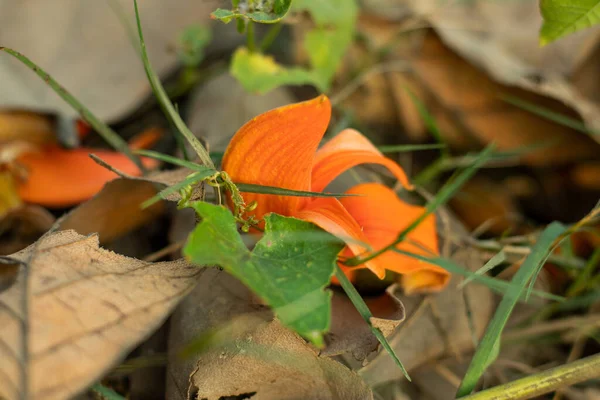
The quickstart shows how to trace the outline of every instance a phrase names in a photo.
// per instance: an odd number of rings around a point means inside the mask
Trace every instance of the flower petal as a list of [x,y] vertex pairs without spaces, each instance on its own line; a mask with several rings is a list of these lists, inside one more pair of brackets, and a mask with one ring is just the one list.
[[384,156],[367,138],[357,131],[352,129],[346,129],[325,144],[323,147],[318,150],[314,161],[312,175],[312,191],[323,191],[329,183],[342,173],[351,168],[358,165],[368,163],[380,164],[388,168],[405,187],[412,190],[412,186],[401,167],[394,161]]
[[[92,197],[109,181],[118,178],[116,174],[99,165],[89,157],[90,152],[95,154],[108,164],[125,173],[132,175],[141,175],[138,167],[124,155],[116,152],[94,149],[79,148],[74,150],[68,150],[55,145],[49,145],[39,151],[25,153],[17,158],[17,162],[27,169],[27,178],[18,187],[18,193],[24,201],[51,207],[70,207]],[[157,165],[157,160],[143,158],[143,162],[146,167],[151,168]]]
[[[368,249],[360,243],[366,243],[367,239],[360,227],[354,219],[346,210],[339,200],[334,198],[318,198],[307,203],[305,207],[293,215],[294,217],[311,222],[346,242],[347,246],[344,251],[350,250],[354,256],[364,254]],[[381,268],[377,262],[368,262],[363,266],[372,270],[376,275],[382,279],[385,275],[385,269]]]
[[[399,233],[424,212],[424,208],[407,204],[399,199],[393,190],[376,182],[354,186],[347,193],[365,195],[360,197],[345,197],[340,200],[344,207],[361,227],[368,242],[375,250],[380,249],[393,242]],[[403,274],[403,283],[405,290],[414,292],[433,291],[441,290],[447,283],[449,276],[448,272],[439,267],[392,251],[388,251],[373,260],[379,264],[381,268]],[[435,217],[431,215],[418,225],[397,248],[414,253],[424,255],[439,254]]]
[[[315,153],[329,123],[331,112],[330,100],[325,96],[321,96],[312,100],[281,107],[267,112],[256,117],[247,123],[235,134],[224,155],[222,167],[231,177],[234,182],[272,186],[296,190],[311,190],[311,171]],[[308,200],[297,197],[244,193],[244,199],[248,202],[256,200],[259,204],[254,214],[260,219],[266,212],[274,212],[284,215],[289,215]]]

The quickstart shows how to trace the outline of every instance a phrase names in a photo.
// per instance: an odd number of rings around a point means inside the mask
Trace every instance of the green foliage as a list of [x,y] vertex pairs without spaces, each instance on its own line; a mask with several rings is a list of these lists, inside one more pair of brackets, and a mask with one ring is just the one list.
[[585,29],[600,23],[600,0],[541,0],[541,11],[544,21],[540,33],[540,43],[542,46],[574,32]]
[[179,56],[185,66],[194,67],[198,66],[204,58],[204,51],[206,47],[210,42],[212,37],[211,31],[209,27],[195,24],[184,29],[179,38],[179,47],[180,49]]
[[331,304],[331,293],[325,290],[334,272],[337,256],[344,243],[327,233],[328,240],[324,240],[322,231],[312,224],[293,218],[272,214],[265,216],[265,232],[252,251],[249,251],[238,233],[234,217],[228,210],[223,207],[201,202],[196,202],[191,205],[202,219],[190,236],[183,253],[193,262],[199,265],[218,265],[239,279],[264,300],[274,311],[283,324],[294,330],[318,346],[323,346],[323,334],[330,328]]
[[295,0],[294,9],[300,11],[305,10],[311,13],[317,27],[307,33],[303,45],[308,55],[310,68],[286,67],[277,63],[270,57],[262,54],[251,52],[246,49],[239,49],[234,55],[231,66],[231,72],[249,92],[265,93],[281,85],[298,85],[309,84],[313,85],[323,92],[328,91],[336,71],[346,51],[353,40],[358,12],[358,7],[355,0],[333,0],[329,1],[313,0]]
[[557,222],[553,222],[543,231],[536,244],[511,281],[511,287],[504,295],[473,357],[457,393],[457,397],[465,396],[471,393],[477,383],[487,368],[495,359],[499,351],[501,334],[516,303],[525,291],[528,284],[536,275],[553,247],[555,241],[566,231],[566,227]]
[[232,10],[218,9],[211,14],[212,19],[217,19],[225,23],[229,23],[234,19],[245,19],[260,23],[275,23],[279,21],[286,15],[290,8],[292,0],[242,0],[240,1],[232,1]]
[[294,85],[313,84],[318,87],[318,82],[310,71],[300,68],[287,68],[279,64],[270,56],[255,52],[251,52],[246,48],[242,47],[237,49],[233,56],[230,69],[231,74],[239,81],[246,90],[250,92],[263,94],[283,85]]

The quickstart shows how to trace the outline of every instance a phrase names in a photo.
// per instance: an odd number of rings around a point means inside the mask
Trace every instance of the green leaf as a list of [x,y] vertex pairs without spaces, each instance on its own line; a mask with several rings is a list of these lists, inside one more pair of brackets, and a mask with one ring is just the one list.
[[308,32],[303,45],[307,52],[313,74],[318,83],[317,87],[323,91],[327,91],[339,65],[354,37],[356,21],[358,14],[358,6],[356,0],[331,0],[327,1],[317,0],[295,0],[294,9],[309,11],[317,26],[314,30]]
[[211,14],[211,18],[219,20],[225,23],[229,23],[233,18],[243,18],[260,23],[275,23],[279,21],[286,15],[290,8],[292,0],[243,0],[233,3],[233,10],[218,9]]
[[501,334],[515,305],[524,292],[529,282],[535,275],[539,267],[546,259],[555,240],[566,231],[566,227],[557,222],[552,222],[543,232],[534,247],[513,278],[509,289],[504,295],[473,357],[457,393],[457,398],[470,394],[487,368],[495,359],[498,353]]
[[318,86],[319,82],[311,72],[298,67],[290,68],[285,67],[279,64],[270,56],[255,52],[250,52],[246,47],[240,47],[234,53],[231,63],[230,72],[242,85],[248,92],[263,94],[283,85],[298,85],[311,84]]
[[331,241],[322,240],[316,241],[304,238],[311,233],[317,233],[322,237],[322,231],[312,224],[293,218],[270,214],[265,217],[265,233],[251,252],[247,249],[238,232],[234,217],[228,210],[223,207],[195,201],[192,206],[202,219],[190,236],[183,253],[193,262],[199,265],[218,265],[243,282],[269,305],[283,324],[289,327],[318,346],[323,346],[323,334],[330,328],[331,304],[331,292],[325,289],[333,274],[338,254],[344,244],[330,234]]
[[202,25],[195,24],[189,26],[184,29],[179,38],[179,56],[185,66],[197,67],[205,57],[204,51],[206,47],[211,41],[212,35],[210,28]]
[[98,384],[94,384],[91,388],[91,391],[98,395],[101,398],[107,400],[125,400],[125,397],[122,396],[112,389],[105,386],[99,383],[96,383]]
[[541,11],[544,21],[540,33],[540,45],[545,45],[567,35],[590,27],[600,23],[600,0],[541,0]]

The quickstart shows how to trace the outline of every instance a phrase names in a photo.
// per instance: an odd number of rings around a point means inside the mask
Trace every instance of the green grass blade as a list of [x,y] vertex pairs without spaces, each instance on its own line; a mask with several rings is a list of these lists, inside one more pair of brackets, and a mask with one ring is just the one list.
[[501,334],[515,305],[525,290],[528,283],[535,273],[539,266],[545,259],[555,241],[567,228],[558,222],[552,222],[543,232],[534,247],[513,278],[511,287],[504,295],[473,357],[457,393],[457,397],[465,396],[471,393],[487,368],[494,360],[498,353]]
[[133,153],[140,155],[152,158],[175,165],[190,169],[196,171],[203,171],[207,168],[205,166],[188,161],[184,160],[165,154],[154,151],[146,150],[137,150]]
[[235,183],[238,188],[241,192],[264,194],[268,194],[301,197],[333,197],[337,198],[342,197],[347,197],[362,196],[359,194],[350,194],[328,193],[305,191],[301,191],[269,186],[241,183]]
[[373,316],[366,304],[342,270],[337,264],[336,266],[335,275],[347,295],[362,317],[369,326],[372,332],[376,337],[382,346],[389,354],[397,365],[402,371],[407,380],[411,381],[409,374],[383,334],[380,330],[371,324],[371,319]]
[[378,146],[377,149],[383,153],[399,153],[416,151],[429,150],[441,149],[446,148],[446,144],[441,144],[435,143],[437,144],[418,144],[396,145],[390,145]]
[[188,141],[198,156],[201,162],[208,167],[213,168],[215,167],[207,151],[186,125],[171,102],[167,94],[158,77],[152,68],[148,57],[146,48],[138,9],[137,0],[134,0],[134,5],[142,58],[145,70],[153,91],[159,103],[171,121],[179,131]]
[[599,135],[600,132],[588,129],[585,124],[575,119],[553,111],[547,108],[539,106],[533,103],[520,99],[516,96],[505,95],[500,98],[508,103],[531,113],[556,123],[570,128],[589,135]]
[[[444,144],[443,138],[440,130],[434,117],[430,114],[425,105],[411,89],[407,86],[403,86],[403,88],[410,97],[418,112],[421,118],[424,122],[427,128],[435,139],[439,144]],[[442,157],[446,157],[448,155],[447,151],[447,147],[444,146],[442,149]]]
[[474,279],[474,276],[483,275],[506,261],[506,255],[504,251],[500,251],[500,252],[496,254],[487,262],[471,276],[466,277],[464,281],[461,282],[458,286],[459,290],[463,288],[470,282]]
[[[431,264],[436,265],[446,270],[452,274],[463,276],[470,279],[475,283],[479,283],[500,294],[504,294],[512,288],[512,284],[503,280],[495,278],[485,275],[470,271],[464,268],[450,260],[442,257],[428,257],[394,248],[393,251],[416,259]],[[540,298],[561,302],[566,298],[538,290],[535,290],[531,293]],[[525,301],[527,297],[523,293],[519,298],[520,301]]]
[[91,391],[98,395],[103,399],[108,400],[125,400],[125,397],[122,396],[112,389],[105,386],[99,383],[96,383],[98,384],[94,384],[91,388]]
[[20,61],[38,75],[45,82],[66,102],[75,110],[79,113],[82,118],[111,146],[116,150],[124,154],[129,158],[144,172],[146,171],[141,161],[129,148],[126,141],[124,140],[106,124],[99,119],[86,107],[81,103],[70,93],[47,73],[24,55],[14,50],[4,47],[0,47],[0,50],[6,52]]
[[216,171],[208,167],[204,167],[206,170],[193,173],[185,179],[161,191],[156,195],[142,203],[141,207],[146,208],[162,200],[167,196],[176,192],[188,186],[198,182],[216,173]]

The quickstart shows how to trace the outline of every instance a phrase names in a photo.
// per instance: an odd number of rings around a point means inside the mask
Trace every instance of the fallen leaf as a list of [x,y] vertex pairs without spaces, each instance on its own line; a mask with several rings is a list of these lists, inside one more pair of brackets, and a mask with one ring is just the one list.
[[356,374],[338,362],[320,356],[297,335],[283,327],[277,320],[273,320],[270,311],[252,301],[253,295],[235,279],[223,272],[209,269],[197,288],[185,299],[172,318],[170,342],[171,350],[177,350],[181,345],[210,332],[217,332],[216,339],[202,352],[184,361],[175,355],[169,358],[167,399],[192,398],[215,400],[228,396],[247,395],[257,400],[282,399],[371,399],[372,395],[369,389]]
[[523,233],[518,231],[520,219],[520,215],[517,204],[510,192],[506,190],[505,186],[494,182],[490,179],[483,176],[473,178],[465,184],[457,194],[450,200],[449,204],[451,208],[470,231],[486,226],[483,233],[495,237],[508,233],[514,234]]
[[73,230],[84,235],[96,233],[101,244],[108,243],[119,237],[140,227],[163,214],[165,210],[165,203],[159,202],[147,208],[142,208],[140,204],[157,194],[156,184],[145,181],[120,178],[107,183],[99,193],[91,199],[77,207],[62,219],[59,230]]
[[0,143],[6,143],[15,140],[24,141],[32,144],[39,145],[56,142],[56,120],[45,114],[26,111],[10,110],[4,110],[0,112]]
[[[414,14],[422,17],[434,27],[444,43],[470,62],[486,71],[496,82],[506,85],[519,87],[562,102],[576,111],[584,120],[590,129],[600,130],[599,105],[581,95],[568,81],[569,75],[583,62],[600,38],[600,26],[570,36],[540,49],[538,35],[542,23],[538,0],[526,0],[505,4],[492,0],[482,0],[451,3],[441,6],[439,2],[433,1],[412,0],[407,2]],[[597,134],[595,139],[600,140]]]
[[22,203],[20,198],[17,192],[17,189],[13,174],[8,171],[4,171],[0,170],[0,219],[8,212],[12,209],[18,206]]
[[[146,337],[164,320],[181,298],[185,296],[195,284],[202,271],[182,260],[155,264],[121,256],[98,247],[98,236],[82,236],[70,230],[45,235],[33,245],[18,253],[0,258],[3,264],[21,264],[18,278],[11,287],[0,293],[0,338],[5,345],[0,349],[0,358],[4,360],[0,367],[0,396],[9,399],[18,398],[27,393],[27,398],[65,398],[74,396],[96,381],[135,345]],[[24,310],[22,300],[26,275],[29,280],[28,308]],[[26,333],[22,331],[23,320],[27,329]],[[27,346],[23,346],[23,340],[27,340]]]
[[34,205],[22,205],[12,209],[3,216],[0,220],[0,236],[3,238],[0,241],[0,255],[6,255],[14,253],[23,249],[33,243],[51,228],[55,222],[55,218],[47,209]]
[[[128,0],[117,0],[106,2],[94,2],[83,6],[78,0],[59,0],[51,3],[37,0],[26,4],[9,0],[1,0],[0,6],[3,10],[0,20],[1,45],[13,48],[26,55],[43,68],[70,91],[102,120],[116,119],[132,108],[140,105],[150,93],[150,88],[136,49],[125,23],[133,25],[133,3]],[[159,75],[169,71],[177,64],[177,53],[171,50],[185,27],[194,23],[208,23],[210,13],[222,4],[221,0],[196,1],[178,0],[171,1],[167,4],[159,0],[148,0],[139,3],[142,22],[146,28],[146,42],[153,66]],[[0,104],[17,108],[53,110],[63,115],[73,116],[77,113],[67,104],[57,100],[56,96],[44,82],[33,77],[28,69],[4,53],[0,57],[0,75],[9,76],[0,89]],[[229,40],[233,35],[215,36],[217,43]]]
[[[334,356],[349,352],[357,360],[362,362],[379,347],[379,342],[363,319],[345,295],[336,290],[332,300],[332,320],[331,329],[326,338],[327,346],[320,354],[324,356]],[[381,329],[385,336],[389,337],[405,318],[405,309],[400,300],[394,297],[394,292],[397,286],[392,284],[386,291],[385,295],[364,299],[374,316],[370,322],[376,327]]]

